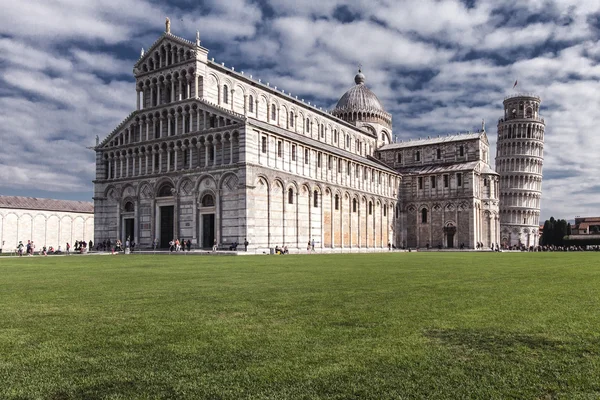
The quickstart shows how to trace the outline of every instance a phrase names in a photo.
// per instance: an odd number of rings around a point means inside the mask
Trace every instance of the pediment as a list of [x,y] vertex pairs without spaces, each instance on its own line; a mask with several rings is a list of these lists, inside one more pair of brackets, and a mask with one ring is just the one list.
[[134,72],[146,72],[140,70],[140,67],[150,60],[154,56],[155,52],[163,47],[170,49],[174,47],[180,48],[184,48],[186,52],[191,50],[193,57],[191,58],[195,58],[196,43],[192,42],[169,33],[165,32],[151,45],[134,65]]
[[159,107],[154,107],[146,109],[135,111],[128,115],[96,148],[96,150],[101,150],[109,147],[109,143],[126,128],[133,123],[137,123],[138,119],[143,121],[147,118],[155,118],[157,113],[162,114],[166,112],[182,110],[189,108],[202,111],[207,111],[220,117],[226,118],[238,124],[242,124],[246,121],[244,116],[200,99],[193,98],[167,104],[160,105]]

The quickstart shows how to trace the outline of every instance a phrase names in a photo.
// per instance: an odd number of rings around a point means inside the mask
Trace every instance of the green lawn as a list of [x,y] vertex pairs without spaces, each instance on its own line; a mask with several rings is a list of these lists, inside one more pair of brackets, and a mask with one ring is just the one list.
[[225,257],[189,256],[89,256],[1,258],[0,263],[0,399],[129,399],[133,398],[198,399],[509,399],[600,398],[600,253],[399,253],[395,254]]

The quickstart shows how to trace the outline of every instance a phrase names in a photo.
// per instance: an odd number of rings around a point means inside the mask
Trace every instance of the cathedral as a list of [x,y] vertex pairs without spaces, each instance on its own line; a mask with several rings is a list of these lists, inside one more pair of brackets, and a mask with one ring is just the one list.
[[194,43],[171,33],[168,19],[165,31],[134,65],[138,107],[96,146],[96,176],[94,186],[95,242],[128,238],[142,247],[165,247],[175,238],[191,240],[193,248],[225,247],[248,240],[250,251],[265,251],[276,246],[286,246],[293,253],[313,246],[323,252],[373,251],[411,247],[469,248],[488,247],[500,243],[500,176],[489,166],[490,148],[484,127],[478,132],[399,142],[392,141],[392,117],[367,85],[366,76],[359,70],[349,90],[343,94],[332,111],[323,110],[251,76],[210,60],[197,35]]

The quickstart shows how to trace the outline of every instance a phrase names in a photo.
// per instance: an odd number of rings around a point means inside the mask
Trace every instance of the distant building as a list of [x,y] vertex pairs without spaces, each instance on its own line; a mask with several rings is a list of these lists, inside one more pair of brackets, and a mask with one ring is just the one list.
[[574,235],[591,235],[589,234],[600,235],[600,217],[577,217],[574,224],[571,228],[571,234]]
[[38,250],[44,246],[58,248],[59,244],[64,249],[68,241],[71,245],[77,240],[94,241],[94,208],[92,202],[58,200],[26,197],[8,196],[0,196],[0,247],[5,252],[14,250],[21,240],[25,245],[28,240],[32,240]]

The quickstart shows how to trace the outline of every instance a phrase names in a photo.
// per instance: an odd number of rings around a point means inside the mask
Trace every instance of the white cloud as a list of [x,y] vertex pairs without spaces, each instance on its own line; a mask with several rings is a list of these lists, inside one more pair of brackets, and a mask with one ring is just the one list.
[[[94,174],[94,154],[84,147],[94,144],[95,136],[105,137],[135,106],[135,90],[131,70],[141,47],[148,48],[164,30],[164,17],[171,17],[173,33],[192,40],[199,28],[203,45],[209,48],[212,56],[282,89],[323,106],[333,105],[352,84],[358,62],[362,64],[369,85],[393,116],[395,133],[403,139],[478,129],[485,118],[491,145],[495,145],[496,121],[502,114],[502,101],[516,78],[520,81],[517,89],[539,93],[543,99],[541,112],[547,121],[545,171],[549,171],[543,187],[542,217],[571,218],[575,215],[596,214],[600,203],[581,191],[594,190],[592,177],[599,173],[593,150],[600,144],[594,123],[600,119],[600,60],[599,33],[588,25],[589,16],[600,11],[598,2],[585,0],[477,1],[469,8],[460,0],[390,0],[342,2],[338,0],[305,1],[281,0],[269,2],[274,15],[265,20],[257,2],[246,0],[207,0],[195,9],[193,1],[184,8],[142,0],[130,0],[125,7],[121,0],[57,0],[44,2],[25,0],[4,4],[0,19],[0,127],[0,187],[37,189],[40,181],[59,192],[89,191]],[[339,22],[332,14],[341,5],[359,18],[350,22]],[[544,53],[538,50],[551,43]]]

